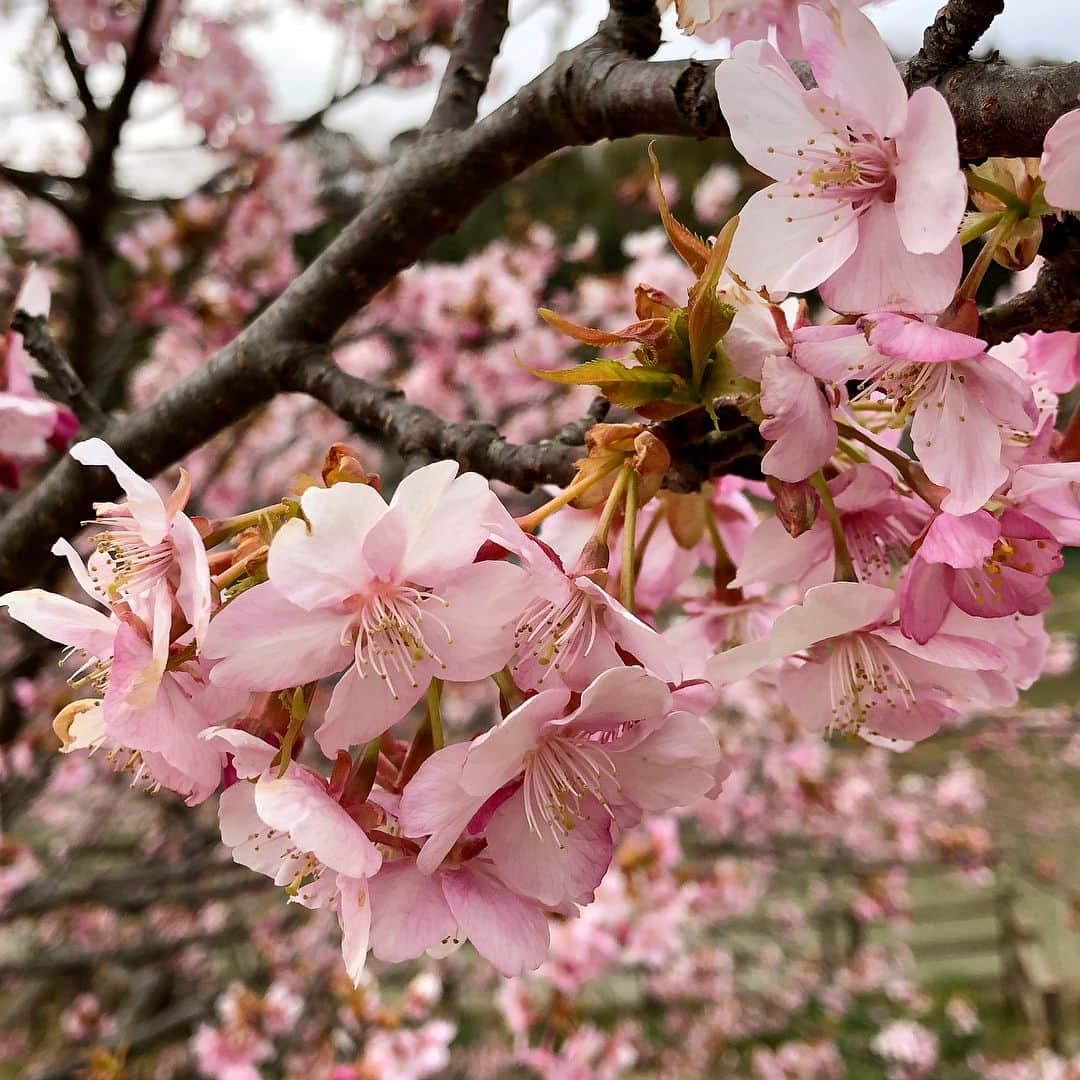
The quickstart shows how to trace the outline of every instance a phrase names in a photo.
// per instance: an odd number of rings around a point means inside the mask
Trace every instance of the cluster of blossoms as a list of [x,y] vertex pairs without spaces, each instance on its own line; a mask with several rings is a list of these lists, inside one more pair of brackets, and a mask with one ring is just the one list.
[[[534,371],[552,384],[596,386],[614,405],[640,415],[592,427],[573,483],[516,519],[480,476],[439,461],[402,478],[389,501],[352,453],[334,446],[317,479],[272,505],[218,521],[188,514],[189,476],[164,496],[97,438],[71,448],[77,462],[111,470],[126,498],[97,506],[96,548],[85,562],[66,540],[55,545],[92,605],[32,588],[0,597],[12,617],[69,649],[77,697],[54,720],[64,750],[98,750],[143,788],[174,790],[195,806],[217,795],[221,837],[237,862],[273,879],[297,904],[336,912],[347,974],[359,984],[368,952],[388,962],[448,954],[466,939],[504,976],[536,970],[548,956],[551,922],[569,927],[603,887],[620,834],[654,815],[720,797],[733,748],[710,716],[718,703],[749,703],[762,687],[810,732],[841,732],[901,750],[978,710],[1006,706],[1043,671],[1048,641],[1042,622],[1064,545],[1080,542],[1078,433],[1056,431],[1057,400],[1080,376],[1074,335],[1038,335],[990,353],[973,298],[991,261],[1030,258],[1034,223],[1080,205],[1074,113],[1053,127],[1038,171],[993,162],[964,178],[949,108],[931,87],[908,96],[881,39],[858,7],[844,0],[798,7],[799,42],[819,85],[808,92],[773,45],[745,40],[718,70],[717,91],[737,149],[774,180],[707,244],[673,219],[657,184],[664,230],[694,279],[684,305],[653,284],[635,289],[636,322],[616,332],[591,329],[545,309],[547,325],[604,354],[568,369]],[[708,440],[723,415],[761,450],[759,479],[687,477],[679,456]],[[473,736],[447,740],[443,704],[457,689],[496,697],[497,721]],[[816,289],[836,316],[812,320],[806,303],[784,297]],[[961,241],[990,237],[963,281]],[[863,908],[892,905],[889,882]],[[969,185],[983,197],[965,222]]]

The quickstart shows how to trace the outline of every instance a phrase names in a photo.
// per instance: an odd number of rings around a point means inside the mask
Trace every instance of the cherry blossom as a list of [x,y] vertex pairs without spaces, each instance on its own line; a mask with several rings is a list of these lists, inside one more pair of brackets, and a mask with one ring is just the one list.
[[823,298],[834,310],[860,312],[888,309],[936,313],[949,303],[959,279],[961,256],[956,234],[967,198],[959,167],[954,123],[943,97],[931,87],[919,88],[909,100],[888,50],[869,21],[849,0],[841,0],[828,11],[806,3],[798,8],[802,43],[820,90],[806,91],[778,52],[765,41],[744,41],[716,71],[717,93],[735,145],[749,163],[778,182],[751,197],[742,210],[729,264],[753,289],[762,286],[774,291],[804,291],[820,285]]
[[[372,739],[400,720],[424,693],[432,677],[469,682],[501,669],[514,649],[512,626],[524,583],[522,570],[501,561],[472,561],[504,513],[484,481],[473,473],[459,476],[452,462],[422,468],[402,482],[389,505],[369,485],[344,483],[325,489],[309,488],[300,499],[304,518],[287,522],[275,537],[269,552],[268,582],[238,596],[213,620],[204,653],[220,660],[210,676],[217,685],[248,690],[275,690],[310,682],[343,670],[316,738],[326,754]],[[291,654],[283,659],[279,651],[282,640],[291,642]]]
[[796,332],[795,361],[799,366],[843,393],[848,381],[864,383],[863,395],[881,395],[901,419],[910,419],[912,445],[930,480],[948,490],[940,505],[950,514],[963,515],[979,509],[1009,477],[1009,470],[1003,461],[1003,442],[1010,432],[1031,432],[1038,415],[1030,387],[1005,364],[987,355],[982,340],[907,316],[885,313],[865,316],[853,327],[809,327]]
[[931,736],[945,721],[958,715],[953,697],[979,694],[980,673],[1004,667],[1004,658],[996,648],[975,639],[943,634],[936,635],[921,647],[903,636],[898,628],[888,624],[897,603],[893,591],[871,584],[839,582],[810,588],[801,604],[790,607],[776,617],[770,635],[719,654],[710,665],[709,676],[720,683],[742,679],[761,667],[807,651],[809,661],[800,666],[784,666],[780,676],[780,691],[788,709],[813,727],[912,742]]

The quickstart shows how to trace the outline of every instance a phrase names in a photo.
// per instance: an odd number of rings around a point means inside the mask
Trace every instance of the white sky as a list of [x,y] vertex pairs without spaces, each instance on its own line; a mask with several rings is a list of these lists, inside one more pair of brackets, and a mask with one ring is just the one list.
[[[331,93],[329,69],[340,47],[339,32],[315,15],[284,6],[265,24],[246,31],[248,44],[267,71],[278,119],[297,118],[321,106]],[[511,0],[511,27],[482,108],[490,109],[545,67],[557,50],[587,37],[607,9],[606,0]],[[146,193],[181,194],[214,168],[206,153],[188,151],[198,132],[185,128],[177,108],[169,109],[161,93],[150,87],[136,100],[136,113],[148,119],[126,129],[119,165],[123,181]],[[17,61],[28,40],[42,5],[34,0],[21,0],[0,27],[0,159],[30,168],[38,162],[43,145],[61,152],[71,138],[64,122],[15,115],[28,99],[28,80]],[[1080,48],[1080,5],[1073,0],[1007,0],[1006,8],[980,46],[980,52],[994,46],[1014,62],[1075,58]],[[411,91],[373,89],[332,112],[329,125],[352,134],[367,150],[378,154],[395,134],[423,122],[434,100],[434,85]],[[923,28],[931,21],[942,0],[888,0],[867,9],[895,53],[907,56],[918,48]],[[723,56],[724,49],[681,36],[674,28],[674,10],[667,10],[664,21],[665,39],[658,58]],[[351,73],[344,71],[345,86]]]

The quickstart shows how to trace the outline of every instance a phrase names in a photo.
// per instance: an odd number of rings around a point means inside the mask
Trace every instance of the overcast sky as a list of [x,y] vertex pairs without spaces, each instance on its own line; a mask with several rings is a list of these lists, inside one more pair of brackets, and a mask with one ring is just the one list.
[[[248,43],[268,73],[278,119],[295,119],[321,106],[332,91],[327,78],[339,46],[337,31],[317,16],[288,5],[262,25],[246,32]],[[511,25],[482,109],[491,109],[544,67],[559,48],[578,41],[590,34],[606,10],[606,0],[511,0]],[[178,109],[161,111],[166,102],[152,90],[137,101],[137,112],[154,118],[127,128],[120,166],[124,181],[146,191],[179,194],[214,167],[203,154],[186,150],[198,133],[184,127]],[[998,18],[978,51],[994,47],[1016,63],[1030,62],[1033,58],[1064,59],[1080,55],[1080,4],[1075,0],[1007,0],[1005,13]],[[43,140],[59,148],[69,139],[62,122],[50,124],[12,115],[27,100],[27,82],[16,61],[34,25],[37,3],[17,4],[15,15],[0,22],[0,112],[9,114],[0,126],[0,157],[10,163],[32,166]],[[411,91],[374,89],[332,112],[329,125],[352,134],[370,151],[379,153],[393,135],[421,123],[430,109],[435,89],[431,86]],[[924,27],[932,20],[941,0],[888,0],[867,8],[895,53],[907,56],[918,48]],[[659,58],[724,56],[724,47],[706,45],[675,31],[673,9],[664,17],[665,39]],[[201,6],[211,7],[215,0],[202,0]]]

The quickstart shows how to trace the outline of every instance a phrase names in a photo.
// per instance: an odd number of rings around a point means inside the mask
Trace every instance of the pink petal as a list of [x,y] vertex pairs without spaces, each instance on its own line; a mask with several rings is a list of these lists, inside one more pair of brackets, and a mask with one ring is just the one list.
[[1001,422],[1017,431],[1025,432],[1032,430],[1039,417],[1039,411],[1030,386],[1025,380],[1005,364],[993,356],[982,356],[975,362],[968,362],[958,366],[958,372],[963,375],[968,392],[976,396],[991,415]]
[[545,960],[549,944],[549,932],[546,918],[537,905],[516,895],[488,874],[466,865],[457,871],[445,872],[441,875],[445,897],[458,925],[480,954],[507,978],[534,970]]
[[218,812],[222,843],[231,849],[234,862],[275,879],[292,843],[287,833],[281,833],[271,838],[267,836],[267,827],[256,811],[254,785],[246,782],[234,784],[221,793]]
[[1053,206],[1067,210],[1080,210],[1080,110],[1073,110],[1060,117],[1051,127],[1045,136],[1043,152],[1040,163],[1040,175],[1045,182],[1044,194],[1047,201]]
[[931,481],[950,490],[942,502],[942,509],[950,514],[961,516],[979,510],[1009,476],[1008,470],[1001,462],[1001,435],[996,421],[951,369],[942,382],[940,392],[922,401],[915,411],[911,426],[911,440],[916,453]]
[[461,775],[461,787],[469,794],[486,797],[517,776],[521,769],[525,754],[534,747],[546,725],[562,715],[570,699],[569,691],[559,688],[544,690],[529,698],[505,717],[499,724],[485,732],[470,744]]
[[808,530],[796,538],[792,538],[778,518],[766,518],[751,535],[732,586],[740,588],[759,582],[782,584],[799,581],[816,566],[832,557],[833,543],[828,523],[820,519]]
[[423,605],[426,640],[444,665],[439,677],[464,682],[482,679],[499,670],[510,660],[515,648],[514,629],[531,593],[529,577],[523,569],[507,562],[486,561],[459,567],[449,582],[441,588],[439,595]]
[[275,588],[292,603],[307,610],[332,604],[362,591],[370,579],[370,571],[357,556],[368,534],[386,513],[387,507],[381,496],[369,484],[339,483],[325,489],[310,487],[301,495],[301,506],[307,521],[296,519],[288,521],[274,537],[268,562],[268,574]]
[[801,369],[831,385],[842,385],[848,381],[866,381],[885,365],[885,361],[868,343],[865,336],[856,326],[839,325],[835,326],[809,326],[797,329],[794,333],[793,359]]
[[156,545],[166,536],[169,520],[164,501],[150,482],[139,475],[122,461],[111,447],[98,437],[72,445],[69,452],[72,458],[84,465],[106,467],[111,471],[127,497],[127,504],[137,524],[141,538],[150,546]]
[[569,731],[600,732],[619,729],[625,724],[644,719],[654,719],[666,715],[671,709],[671,695],[666,683],[637,667],[620,667],[606,671],[593,681],[582,693],[579,707],[563,721],[555,721]]
[[846,582],[834,582],[810,588],[801,603],[787,608],[776,617],[770,634],[765,638],[720,653],[709,663],[709,677],[711,681],[732,682],[745,677],[766,664],[801,651],[812,645],[877,623],[888,617],[897,602],[892,590],[869,584]]
[[884,313],[860,319],[860,326],[869,327],[868,342],[874,349],[886,356],[922,363],[963,360],[983,356],[987,343],[976,337],[942,328],[915,318],[891,313]]
[[736,149],[756,169],[775,179],[788,179],[802,164],[795,151],[805,148],[808,140],[835,140],[828,125],[806,106],[807,92],[775,48],[766,41],[751,41],[737,45],[728,60],[718,66],[715,79],[719,103]]
[[786,356],[770,356],[764,361],[761,394],[761,408],[768,418],[760,427],[762,436],[774,443],[762,460],[762,471],[783,481],[794,482],[808,478],[829,460],[836,448],[838,433],[829,404],[815,379]]
[[646,671],[666,682],[677,682],[681,680],[682,674],[679,658],[672,654],[657,631],[639,619],[608,593],[590,579],[582,577],[575,581],[579,588],[591,597],[602,611],[604,627],[618,646],[641,663]]
[[349,877],[366,877],[375,874],[381,865],[382,856],[363,830],[329,794],[317,778],[300,766],[280,778],[263,777],[255,785],[255,803],[259,816],[272,828],[288,833],[301,851],[310,852],[329,868]]
[[379,873],[368,882],[371,911],[371,941],[373,954],[384,962],[397,963],[418,957],[428,949],[443,945],[457,933],[457,923],[444,897],[441,877],[421,873],[414,861],[407,859],[385,862]]
[[784,181],[757,192],[743,206],[727,264],[752,290],[804,292],[819,286],[849,260],[859,241],[859,225],[850,204],[816,193],[811,197],[812,188],[805,182],[793,183]]
[[405,576],[402,565],[409,539],[408,525],[400,508],[390,508],[367,534],[361,546],[361,558],[373,579],[386,582],[402,580]]
[[941,252],[955,238],[967,205],[967,185],[959,164],[955,123],[946,101],[936,89],[925,86],[915,91],[910,100],[906,125],[896,138],[897,163],[894,173],[896,180],[896,217],[905,248],[916,254]]
[[838,104],[848,116],[862,118],[873,132],[885,137],[894,137],[904,128],[908,110],[907,93],[889,50],[871,21],[851,3],[844,2],[830,7],[828,12],[809,4],[799,6],[799,22],[804,54],[813,71],[818,87]]
[[989,557],[1001,532],[1001,527],[997,519],[983,509],[974,513],[957,517],[949,514],[939,514],[935,516],[919,549],[918,558],[933,563],[944,563],[956,568],[980,566],[985,559]]
[[470,743],[461,742],[452,744],[432,754],[423,764],[404,789],[399,809],[399,821],[403,835],[411,837],[430,836],[416,861],[421,873],[429,874],[436,870],[490,793],[468,794],[461,786],[462,768],[470,749]]
[[943,563],[932,563],[920,558],[914,558],[901,580],[898,592],[900,607],[899,624],[903,635],[919,643],[927,643],[939,630],[951,604],[949,590],[953,571]]
[[342,935],[342,954],[347,973],[354,986],[359,987],[366,959],[371,932],[373,915],[368,886],[364,881],[346,877],[338,877],[338,917]]
[[768,304],[755,295],[732,290],[728,298],[736,309],[734,320],[723,340],[724,351],[738,373],[755,381],[760,381],[762,362],[766,355],[788,353],[787,347],[780,337],[774,316]]
[[1052,392],[1059,394],[1069,393],[1080,381],[1080,334],[1067,331],[1044,332],[1040,331],[1026,337],[1024,360],[1028,370],[1038,377]]
[[89,572],[86,565],[74,548],[66,539],[60,538],[52,545],[51,552],[66,559],[71,574],[87,596],[107,606],[108,602],[106,594],[99,584],[94,581]]
[[897,627],[881,627],[873,632],[875,636],[911,656],[952,669],[971,670],[1001,670],[1006,666],[1006,660],[1000,649],[991,643],[973,638],[946,633],[937,633],[927,643],[914,641],[903,635]]
[[958,241],[951,242],[940,254],[914,254],[908,251],[900,237],[894,205],[875,200],[858,220],[858,245],[852,257],[820,286],[821,297],[832,310],[857,314],[873,311],[894,310],[922,313],[941,311],[950,303],[960,282],[962,270],[962,253]]
[[404,575],[410,579],[434,585],[455,580],[459,567],[471,563],[478,550],[492,532],[517,527],[483,478],[475,473],[465,473],[451,480],[434,503],[422,499],[411,488],[407,497],[400,495],[401,486],[395,496],[393,506],[405,515],[409,540],[402,562]]
[[716,736],[704,719],[684,712],[676,712],[667,717],[664,724],[627,752],[619,753],[614,745],[611,759],[615,762],[620,796],[642,810],[651,813],[661,812],[675,806],[688,806],[704,796],[713,788],[722,756]]
[[36,588],[5,593],[0,598],[0,606],[6,607],[10,616],[49,640],[79,649],[89,656],[107,659],[112,655],[114,640],[118,625],[101,612],[65,597]]
[[47,453],[47,442],[55,430],[58,413],[56,404],[42,398],[21,396],[16,394],[0,391],[0,453],[8,454],[26,461],[38,461]]
[[213,668],[211,680],[218,685],[249,690],[277,690],[317,680],[341,670],[353,661],[354,649],[341,643],[350,617],[327,610],[307,611],[288,602],[269,582],[253,587],[233,600],[212,619],[202,652],[205,657],[222,661]]
[[186,514],[179,512],[174,516],[170,530],[175,557],[181,574],[176,593],[177,602],[194,631],[196,643],[202,645],[209,629],[212,601],[210,572],[205,546],[198,530]]
[[597,800],[589,796],[581,803],[582,817],[576,817],[562,845],[555,844],[550,835],[539,837],[528,825],[525,815],[523,792],[520,788],[496,810],[485,830],[487,845],[485,855],[491,858],[501,879],[517,892],[535,899],[547,906],[556,907],[567,901],[579,904],[589,904],[610,863],[613,849],[611,818]]
[[232,755],[234,768],[241,779],[255,779],[266,770],[277,753],[277,748],[258,737],[239,729],[215,725],[207,727],[198,734],[200,738],[216,746],[222,751]]
[[362,676],[355,663],[348,668],[335,686],[323,720],[314,737],[323,753],[332,759],[338,751],[369,742],[403,719],[424,694],[438,667],[429,660],[420,663],[412,672],[415,683],[399,677],[394,687],[385,679],[370,671]]

